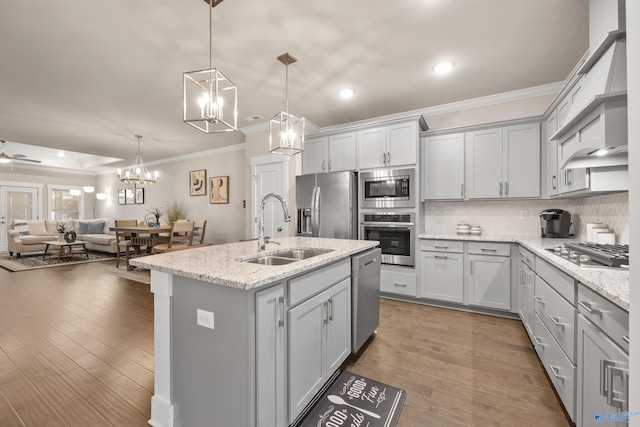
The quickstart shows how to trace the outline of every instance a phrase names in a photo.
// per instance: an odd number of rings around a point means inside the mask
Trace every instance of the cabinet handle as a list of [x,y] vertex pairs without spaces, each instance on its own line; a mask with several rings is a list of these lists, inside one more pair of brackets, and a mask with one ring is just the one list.
[[470,274],[473,274],[473,265],[474,261],[472,259],[470,262]]
[[448,259],[448,256],[441,256],[435,255],[434,258],[437,259]]
[[630,344],[630,340],[628,336],[623,336],[622,339],[624,341],[629,344]]
[[499,184],[499,195],[502,196],[503,192],[503,186],[501,181]]
[[535,303],[536,302],[540,304],[544,304],[543,305],[545,304],[544,300],[542,300],[542,298],[538,296],[534,296]]
[[508,195],[509,189],[508,182],[506,182],[504,183],[505,189],[505,196]]
[[284,297],[279,297],[278,302],[280,306],[280,318],[278,322],[278,326],[283,327],[285,326],[285,301]]
[[548,316],[552,322],[555,326],[560,327],[564,329],[565,325],[564,323],[561,323],[559,318],[550,315]]
[[407,283],[395,282],[394,285],[400,287],[407,287]]
[[328,319],[329,321],[333,321],[334,315],[334,308],[333,299],[329,299],[328,302],[328,313],[329,311]]
[[[626,410],[628,403],[628,370],[620,368],[616,366],[608,366],[609,373],[608,378],[607,403],[609,406],[617,408],[622,411]],[[623,393],[620,391],[614,390],[614,377],[619,377],[622,388],[625,389],[625,394],[623,398],[618,397]]]
[[561,375],[560,376],[559,369],[561,368],[557,367],[554,366],[550,364],[548,365],[554,377],[559,379],[562,381],[564,381],[565,377]]
[[444,249],[448,249],[448,246],[436,245],[433,247],[436,249],[440,248]]
[[552,178],[552,189],[556,190],[557,188],[557,179],[556,175],[553,175]]
[[542,346],[540,347],[544,347],[547,345],[542,342],[542,339],[536,336],[534,336],[535,345]]
[[521,269],[520,274],[520,284],[523,285],[524,285],[525,281],[524,283],[524,278],[522,277],[524,277],[523,273],[524,273]]
[[328,303],[329,302],[325,301],[322,303],[323,317],[323,323],[328,323]]
[[331,166],[332,162],[332,159],[329,159],[328,164],[328,171],[331,171],[331,167],[333,166]]
[[461,184],[461,197],[464,198],[464,184]]
[[597,315],[598,316],[602,316],[602,311],[595,308],[593,308],[592,302],[578,301],[579,306],[583,307],[589,314]]
[[497,249],[491,248],[481,248],[481,251],[484,251],[497,252]]
[[387,164],[390,164],[390,152],[387,152]]
[[383,152],[383,164],[385,164],[386,166],[387,162],[387,156],[386,152]]
[[326,161],[324,159],[322,162],[322,170],[324,173],[325,169],[325,165]]
[[600,395],[607,398],[608,392],[608,387],[607,387],[609,375],[609,368],[615,365],[615,361],[600,359]]

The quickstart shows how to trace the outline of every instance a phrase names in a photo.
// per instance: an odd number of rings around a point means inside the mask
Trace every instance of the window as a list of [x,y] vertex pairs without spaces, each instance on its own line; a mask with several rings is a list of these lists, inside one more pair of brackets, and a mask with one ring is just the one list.
[[50,200],[49,207],[49,218],[53,220],[60,220],[81,219],[80,215],[81,209],[81,195],[75,196],[70,193],[71,189],[59,189],[49,189]]

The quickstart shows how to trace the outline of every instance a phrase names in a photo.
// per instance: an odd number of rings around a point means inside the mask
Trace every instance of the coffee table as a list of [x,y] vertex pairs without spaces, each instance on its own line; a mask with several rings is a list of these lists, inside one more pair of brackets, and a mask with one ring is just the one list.
[[59,262],[63,256],[69,256],[80,253],[84,253],[89,260],[89,254],[85,246],[86,242],[77,240],[71,243],[56,241],[52,241],[42,242],[46,244],[45,251],[43,255],[43,260],[48,252],[50,246],[58,248],[58,260]]

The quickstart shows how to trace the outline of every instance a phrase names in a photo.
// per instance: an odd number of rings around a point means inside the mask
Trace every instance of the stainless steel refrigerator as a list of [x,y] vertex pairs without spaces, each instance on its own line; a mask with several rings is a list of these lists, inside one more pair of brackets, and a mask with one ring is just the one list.
[[334,173],[311,174],[296,177],[296,218],[297,224],[296,235],[300,236],[351,239],[357,239],[358,230],[357,223],[357,175],[353,172],[336,172]]

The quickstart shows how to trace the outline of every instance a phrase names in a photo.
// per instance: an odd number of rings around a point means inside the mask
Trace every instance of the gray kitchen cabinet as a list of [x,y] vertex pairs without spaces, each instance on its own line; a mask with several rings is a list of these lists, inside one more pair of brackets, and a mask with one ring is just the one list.
[[531,339],[533,339],[534,333],[535,316],[534,297],[534,289],[535,273],[533,269],[534,265],[534,256],[528,251],[520,247],[519,250],[520,261],[519,265],[518,312],[525,328]]
[[421,142],[422,164],[423,177],[422,178],[423,200],[463,200],[465,196],[464,188],[465,176],[464,153],[464,132],[446,135],[430,136],[423,136]]
[[261,427],[276,427],[287,425],[286,353],[287,343],[285,287],[281,284],[256,293],[256,397],[256,417]]
[[511,281],[510,256],[510,244],[484,242],[468,242],[467,271],[467,292],[469,305],[485,307],[507,311],[511,309]]
[[520,125],[469,132],[465,134],[466,175],[467,179],[466,186],[468,190],[467,197],[471,199],[494,198],[529,198],[540,197],[540,126],[538,122],[532,124]]
[[381,269],[381,283],[380,288],[381,292],[401,295],[415,297],[417,296],[417,279],[415,269],[410,267],[397,266],[382,264]]
[[428,244],[421,245],[421,249],[426,248],[432,249],[431,251],[421,250],[420,257],[421,279],[420,297],[425,298],[464,304],[464,254],[462,242],[439,241],[429,241]]
[[288,424],[292,423],[301,412],[350,353],[351,345],[350,278],[346,278],[331,287],[290,309],[288,313],[289,339],[289,417]]
[[305,174],[353,170],[357,169],[356,144],[356,136],[355,132],[344,133],[307,138],[305,141],[305,148],[302,154],[302,173]]
[[358,132],[357,137],[358,166],[360,169],[386,167],[390,167],[404,165],[416,165],[417,157],[418,131],[418,123],[414,120],[410,121],[400,122],[374,128],[364,129]]

